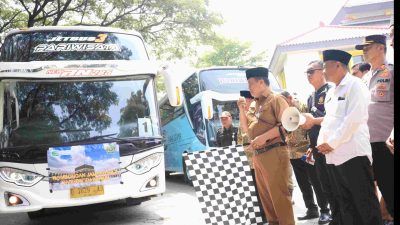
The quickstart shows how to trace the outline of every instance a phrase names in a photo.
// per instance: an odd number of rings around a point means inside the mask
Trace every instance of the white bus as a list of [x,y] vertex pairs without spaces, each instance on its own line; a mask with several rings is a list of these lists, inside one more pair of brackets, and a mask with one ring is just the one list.
[[6,35],[1,49],[0,64],[0,197],[0,213],[28,212],[31,218],[43,215],[43,209],[85,205],[123,199],[133,205],[165,192],[164,150],[160,133],[160,121],[154,81],[158,67],[150,61],[143,39],[137,32],[129,32],[118,29],[101,27],[38,27],[34,28],[13,30]]

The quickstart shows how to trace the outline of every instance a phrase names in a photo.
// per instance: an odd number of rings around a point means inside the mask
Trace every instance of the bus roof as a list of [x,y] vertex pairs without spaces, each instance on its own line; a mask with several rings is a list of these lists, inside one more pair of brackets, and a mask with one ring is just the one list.
[[95,26],[40,26],[36,27],[24,28],[14,29],[7,33],[7,36],[19,33],[39,32],[44,31],[91,31],[104,32],[108,32],[126,34],[135,35],[141,37],[143,37],[137,31],[133,30],[129,30],[129,31],[118,28],[109,27]]

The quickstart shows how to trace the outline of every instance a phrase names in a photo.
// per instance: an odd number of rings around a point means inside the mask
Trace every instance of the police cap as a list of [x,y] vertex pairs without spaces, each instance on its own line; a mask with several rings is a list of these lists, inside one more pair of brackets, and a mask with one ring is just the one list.
[[264,77],[268,78],[268,69],[264,67],[258,67],[254,68],[248,69],[246,71],[246,76],[247,80],[253,77]]
[[386,36],[384,35],[369,35],[364,38],[363,43],[355,46],[355,49],[359,50],[363,50],[364,46],[366,46],[375,43],[382,44],[386,46]]
[[352,56],[352,55],[342,50],[330,49],[331,50],[327,50],[323,51],[323,61],[325,62],[331,60],[340,62],[346,65],[348,65],[349,62]]
[[231,116],[230,112],[226,111],[223,111],[220,116],[221,118],[224,117],[231,117]]

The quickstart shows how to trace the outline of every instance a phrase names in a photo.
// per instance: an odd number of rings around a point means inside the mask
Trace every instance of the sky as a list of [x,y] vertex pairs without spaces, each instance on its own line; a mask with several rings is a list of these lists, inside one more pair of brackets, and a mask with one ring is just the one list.
[[231,38],[235,38],[241,41],[249,41],[253,43],[253,52],[257,53],[267,49],[268,63],[273,54],[276,45],[319,26],[320,22],[329,24],[333,18],[347,0],[209,0],[211,9],[221,14],[225,22],[222,26],[215,28],[218,33]]

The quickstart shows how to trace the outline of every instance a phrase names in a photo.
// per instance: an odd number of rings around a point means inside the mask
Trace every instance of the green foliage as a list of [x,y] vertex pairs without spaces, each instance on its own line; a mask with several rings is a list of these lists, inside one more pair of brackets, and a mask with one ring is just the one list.
[[154,47],[156,56],[160,59],[178,59],[195,54],[195,47],[199,44],[207,44],[215,39],[215,35],[213,31],[213,26],[222,24],[222,19],[220,15],[213,12],[209,9],[207,0],[88,0],[44,0],[40,1],[28,0],[0,0],[0,33],[6,32],[10,29],[16,27],[28,27],[46,25],[87,25],[110,26],[125,29],[134,29],[143,35],[145,41]]
[[253,55],[251,52],[251,43],[247,42],[243,43],[237,40],[220,37],[212,44],[213,50],[204,54],[204,55],[200,57],[196,66],[199,67],[222,66],[255,66],[262,65],[266,57],[266,51]]

